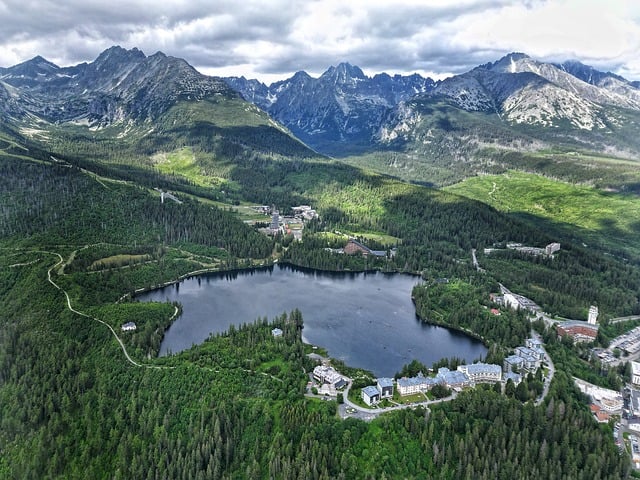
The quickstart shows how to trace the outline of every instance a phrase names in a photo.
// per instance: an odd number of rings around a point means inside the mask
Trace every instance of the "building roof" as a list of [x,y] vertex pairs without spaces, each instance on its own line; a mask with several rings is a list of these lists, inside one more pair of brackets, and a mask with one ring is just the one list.
[[512,355],[505,358],[505,361],[510,364],[520,364],[524,362],[524,359],[520,356],[516,355]]
[[370,398],[374,396],[379,396],[380,394],[378,390],[375,386],[367,386],[362,389],[362,393]]
[[425,377],[403,377],[399,379],[398,378],[397,383],[398,387],[405,388],[413,386],[420,386],[425,385]]
[[273,328],[271,332],[273,336],[281,336],[283,333],[282,329],[278,328]]
[[571,328],[572,327],[583,327],[597,332],[598,328],[598,324],[589,324],[588,322],[579,320],[565,320],[567,321],[558,322],[556,323],[557,327]]
[[502,369],[499,365],[482,363],[477,363],[473,364],[461,366],[466,370],[468,375],[494,374],[500,375],[502,373]]
[[508,372],[503,375],[503,379],[506,383],[510,378],[514,384],[519,384],[522,380],[522,375],[517,373],[512,372]]
[[389,378],[378,378],[377,381],[378,385],[382,388],[389,387],[393,387],[393,379]]
[[640,391],[633,389],[631,389],[630,394],[630,405],[632,409],[636,410],[640,410]]
[[437,379],[430,377],[419,376],[415,377],[402,377],[396,381],[398,388],[407,388],[413,386],[417,386],[419,387],[432,385],[438,383]]
[[456,385],[460,384],[467,383],[469,380],[468,376],[464,373],[460,371],[447,371],[441,377],[440,372],[438,375],[446,384],[451,385]]
[[638,362],[632,361],[631,364],[632,371],[632,375],[640,375],[640,363]]

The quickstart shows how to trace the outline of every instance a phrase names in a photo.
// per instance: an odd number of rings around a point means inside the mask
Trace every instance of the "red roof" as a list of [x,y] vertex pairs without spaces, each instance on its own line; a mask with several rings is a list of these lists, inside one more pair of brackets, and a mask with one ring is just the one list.
[[492,314],[496,315],[500,315],[501,313],[498,309],[494,308],[492,308],[491,311]]
[[590,407],[591,412],[595,414],[596,413],[600,411],[601,409],[598,405],[594,404],[591,404]]

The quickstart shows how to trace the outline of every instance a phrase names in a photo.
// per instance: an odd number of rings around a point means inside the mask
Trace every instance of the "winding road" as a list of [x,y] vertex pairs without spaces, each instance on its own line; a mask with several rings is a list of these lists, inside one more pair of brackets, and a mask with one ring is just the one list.
[[71,312],[98,322],[106,326],[111,332],[119,344],[127,360],[131,365],[144,368],[165,369],[176,368],[174,367],[142,364],[135,361],[129,354],[123,342],[111,325],[102,320],[75,309],[72,306],[69,294],[52,279],[51,272],[63,264],[64,260],[60,253],[44,251],[41,252],[59,257],[59,261],[48,269],[47,274],[47,279],[53,286],[64,294],[66,299],[66,305]]

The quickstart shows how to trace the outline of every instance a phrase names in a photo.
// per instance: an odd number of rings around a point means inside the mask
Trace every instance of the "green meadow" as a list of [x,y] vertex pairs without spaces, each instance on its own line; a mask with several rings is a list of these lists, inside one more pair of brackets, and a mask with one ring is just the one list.
[[500,175],[490,175],[473,177],[446,188],[447,191],[481,201],[505,213],[516,214],[545,229],[550,233],[554,231],[571,232],[573,236],[582,238],[587,242],[636,255],[640,254],[640,244],[637,240],[637,236],[640,231],[640,199],[636,195],[604,191],[590,186],[577,185],[551,179],[538,175],[513,171]]

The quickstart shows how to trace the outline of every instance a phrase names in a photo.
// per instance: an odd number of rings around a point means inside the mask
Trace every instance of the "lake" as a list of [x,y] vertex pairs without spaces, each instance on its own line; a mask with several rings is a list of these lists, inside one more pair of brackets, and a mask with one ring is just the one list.
[[225,332],[231,324],[249,323],[260,317],[273,317],[297,308],[302,312],[304,320],[303,341],[326,348],[331,357],[341,359],[351,366],[364,368],[379,376],[393,376],[405,364],[416,359],[429,366],[443,357],[460,357],[469,362],[485,355],[487,351],[481,342],[462,333],[441,327],[425,324],[416,317],[411,295],[412,287],[421,281],[419,277],[402,274],[318,272],[278,265],[256,270],[209,274],[190,278],[173,285],[139,295],[140,301],[179,301],[183,307],[183,313],[166,332],[159,355],[179,352],[206,340],[210,333]]

